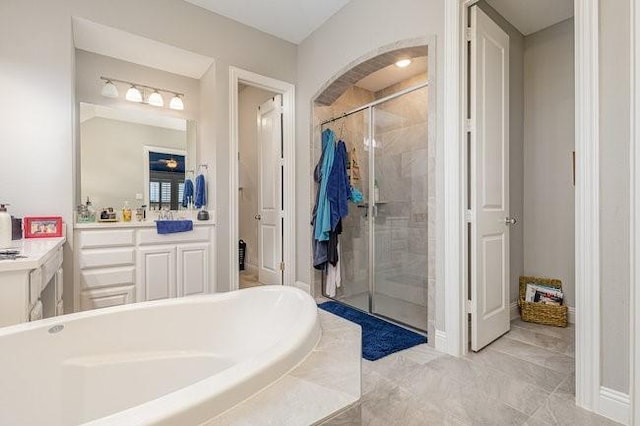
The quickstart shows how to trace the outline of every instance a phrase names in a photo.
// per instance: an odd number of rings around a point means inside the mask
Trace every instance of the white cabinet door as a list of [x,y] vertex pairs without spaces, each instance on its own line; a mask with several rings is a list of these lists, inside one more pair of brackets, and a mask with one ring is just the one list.
[[176,246],[157,246],[155,247],[146,247],[138,249],[138,260],[137,264],[138,274],[138,279],[136,285],[136,301],[138,302],[177,297],[176,284]]
[[478,351],[508,331],[510,327],[509,295],[509,115],[509,36],[475,5],[471,10],[473,37],[471,51],[471,117],[474,124],[471,134],[471,207],[473,215],[471,239],[471,301],[472,305],[471,326],[471,347],[473,351]]
[[210,243],[203,243],[197,244],[181,245],[177,246],[177,297],[199,294],[205,294],[210,292],[209,287],[209,269]]

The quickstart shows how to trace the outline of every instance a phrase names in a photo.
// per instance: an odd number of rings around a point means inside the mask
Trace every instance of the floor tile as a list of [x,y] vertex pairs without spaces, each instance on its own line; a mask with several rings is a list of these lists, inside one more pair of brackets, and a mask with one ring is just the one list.
[[476,353],[470,352],[466,357],[471,361],[489,367],[497,367],[501,372],[520,379],[526,382],[539,387],[549,392],[553,392],[568,375],[550,369],[492,349],[488,348]]
[[421,344],[402,351],[398,352],[399,355],[404,357],[410,360],[420,364],[425,364],[446,355],[441,352],[434,349],[426,344]]
[[568,374],[575,370],[575,362],[573,358],[567,355],[555,352],[539,347],[503,336],[503,337],[492,343],[488,348],[508,354],[513,356],[553,370],[563,374]]
[[452,380],[456,380],[462,384],[468,385],[481,394],[504,403],[528,415],[533,414],[545,401],[551,392],[538,387],[513,376],[508,375],[493,367],[488,367],[484,365],[472,362],[463,358],[441,358],[426,365],[429,368],[438,371]]
[[581,426],[598,426],[619,425],[617,423],[580,408],[575,405],[574,398],[561,395],[554,394],[533,414],[532,419],[543,421],[551,425],[558,426],[568,426],[572,425]]
[[566,354],[573,342],[567,339],[548,335],[529,329],[522,328],[515,326],[504,336],[512,339],[517,340],[536,346],[552,351]]
[[567,327],[558,327],[527,322],[518,318],[511,321],[511,327],[518,327],[534,331],[535,332],[572,341],[575,337],[575,326],[571,324]]

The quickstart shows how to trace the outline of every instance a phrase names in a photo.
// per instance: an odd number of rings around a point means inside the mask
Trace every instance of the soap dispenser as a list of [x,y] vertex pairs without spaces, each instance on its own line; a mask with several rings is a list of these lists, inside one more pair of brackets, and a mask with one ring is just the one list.
[[9,204],[0,204],[0,249],[5,249],[11,247],[12,243],[12,222],[10,214],[7,211],[6,206]]

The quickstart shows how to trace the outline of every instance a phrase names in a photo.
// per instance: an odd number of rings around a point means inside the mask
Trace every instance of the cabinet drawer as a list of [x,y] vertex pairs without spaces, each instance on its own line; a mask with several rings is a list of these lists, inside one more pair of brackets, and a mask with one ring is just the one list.
[[88,290],[105,287],[116,286],[133,285],[135,282],[135,267],[122,267],[120,268],[114,268],[90,270],[81,272],[81,290]]
[[158,234],[155,229],[145,229],[139,231],[139,241],[140,245],[159,244],[186,243],[184,242],[205,242],[210,240],[210,234],[209,227],[203,226],[194,227],[193,231],[169,234]]
[[134,302],[135,298],[135,291],[133,286],[124,286],[122,287],[106,288],[94,290],[83,291],[81,294],[81,310],[87,310],[128,304]]
[[82,250],[80,254],[80,268],[82,269],[106,267],[135,265],[135,250],[132,246],[131,248],[103,249]]
[[131,246],[135,244],[135,230],[131,229],[127,229],[123,230],[110,230],[88,231],[82,231],[80,235],[80,248],[118,247],[119,246]]

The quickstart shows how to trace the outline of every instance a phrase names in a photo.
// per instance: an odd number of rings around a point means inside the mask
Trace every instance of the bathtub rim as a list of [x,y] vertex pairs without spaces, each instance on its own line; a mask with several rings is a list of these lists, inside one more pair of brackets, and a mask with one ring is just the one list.
[[[250,297],[250,293],[282,292],[294,295],[306,307],[301,310],[302,314],[296,317],[293,328],[289,329],[265,351],[255,354],[247,360],[242,361],[223,371],[159,397],[111,414],[81,424],[89,425],[138,424],[172,424],[179,418],[184,416],[193,417],[195,422],[204,422],[226,411],[262,390],[304,361],[320,340],[321,334],[316,304],[312,297],[302,290],[288,286],[262,286],[228,292],[144,302],[74,313],[62,316],[0,328],[0,338],[7,337],[20,333],[41,329],[45,330],[54,326],[93,317],[114,315],[135,310],[143,311],[164,306],[169,306],[210,303],[214,301],[225,301],[240,297]],[[221,396],[235,392],[230,402],[215,400]],[[260,384],[250,386],[250,379],[260,378]],[[245,385],[252,390],[244,389]]]

